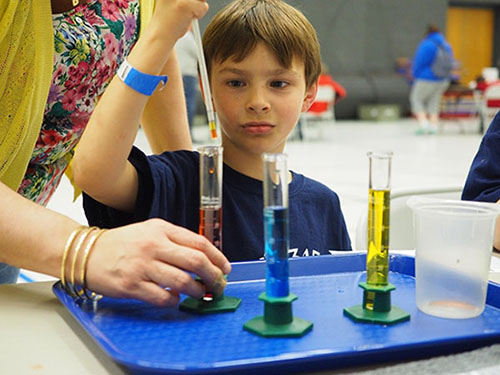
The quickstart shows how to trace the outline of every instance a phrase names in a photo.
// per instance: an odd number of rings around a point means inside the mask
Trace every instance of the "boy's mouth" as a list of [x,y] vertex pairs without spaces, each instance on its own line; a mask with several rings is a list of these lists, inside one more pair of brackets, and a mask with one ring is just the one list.
[[243,125],[243,129],[248,133],[253,134],[265,134],[271,131],[274,127],[275,126],[265,122],[249,122],[251,123],[246,123]]

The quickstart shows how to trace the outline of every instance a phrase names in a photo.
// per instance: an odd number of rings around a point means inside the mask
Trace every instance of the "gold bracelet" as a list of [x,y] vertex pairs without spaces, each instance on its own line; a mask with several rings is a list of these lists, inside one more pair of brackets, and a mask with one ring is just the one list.
[[80,0],[72,0],[72,4],[74,8],[75,7],[79,4]]
[[74,230],[73,231],[68,238],[67,242],[66,242],[65,246],[61,263],[61,283],[64,289],[65,289],[68,293],[69,289],[66,284],[65,270],[65,266],[67,259],[67,258],[69,251],[72,247],[74,241],[77,236],[87,227],[83,226],[80,226]]
[[86,269],[90,253],[97,239],[107,230],[103,229],[99,229],[94,235],[88,242],[84,250],[82,263],[81,267],[80,280],[82,284],[83,291],[83,295],[87,299],[95,301],[95,300],[99,300],[102,296],[88,290],[86,280]]
[[82,245],[86,240],[91,233],[98,229],[97,227],[89,227],[86,232],[81,235],[76,246],[75,247],[73,253],[73,257],[71,265],[70,278],[70,288],[71,292],[70,295],[74,297],[79,297],[81,293],[77,290],[77,286],[75,280],[75,269],[76,263],[80,249]]

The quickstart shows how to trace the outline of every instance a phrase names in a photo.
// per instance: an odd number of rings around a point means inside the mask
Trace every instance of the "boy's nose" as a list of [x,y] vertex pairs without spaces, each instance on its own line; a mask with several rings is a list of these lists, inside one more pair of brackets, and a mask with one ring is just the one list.
[[262,89],[257,89],[252,90],[250,93],[247,104],[247,109],[250,111],[258,113],[267,111],[271,108],[269,103],[266,99]]

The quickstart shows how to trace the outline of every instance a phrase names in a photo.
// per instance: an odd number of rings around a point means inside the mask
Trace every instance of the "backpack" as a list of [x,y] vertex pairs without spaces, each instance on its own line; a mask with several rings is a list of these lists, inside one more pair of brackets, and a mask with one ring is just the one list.
[[431,66],[431,69],[436,76],[436,77],[445,79],[446,78],[450,78],[453,67],[454,60],[451,52],[447,50],[443,44],[437,44],[438,47],[435,58]]

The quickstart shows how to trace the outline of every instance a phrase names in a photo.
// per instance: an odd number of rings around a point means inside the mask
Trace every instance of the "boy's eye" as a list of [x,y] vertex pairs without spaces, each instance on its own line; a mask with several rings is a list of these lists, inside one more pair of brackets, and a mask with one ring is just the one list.
[[227,83],[228,86],[236,88],[245,86],[243,85],[245,84],[241,81],[237,80],[229,80]]
[[276,88],[283,88],[287,86],[288,84],[287,82],[283,81],[272,81],[271,83],[271,87]]

